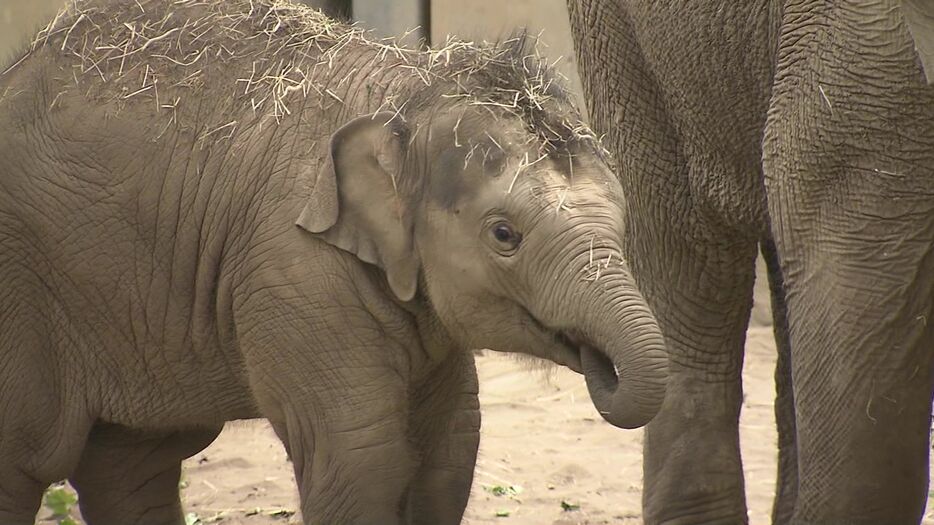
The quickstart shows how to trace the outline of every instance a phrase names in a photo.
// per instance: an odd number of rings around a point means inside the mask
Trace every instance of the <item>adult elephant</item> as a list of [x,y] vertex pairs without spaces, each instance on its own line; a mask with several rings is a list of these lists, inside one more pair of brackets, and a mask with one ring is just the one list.
[[779,434],[779,483],[772,519],[782,523],[912,523],[921,519],[926,497],[932,380],[934,277],[934,89],[925,82],[924,69],[934,79],[934,3],[917,0],[744,2],[574,0],[567,2],[591,121],[616,156],[629,207],[628,260],[660,323],[670,351],[671,378],[664,408],[646,430],[644,508],[646,523],[738,523],[747,521],[738,437],[744,334],[750,312],[755,253],[760,246],[768,264],[779,352],[776,411]]

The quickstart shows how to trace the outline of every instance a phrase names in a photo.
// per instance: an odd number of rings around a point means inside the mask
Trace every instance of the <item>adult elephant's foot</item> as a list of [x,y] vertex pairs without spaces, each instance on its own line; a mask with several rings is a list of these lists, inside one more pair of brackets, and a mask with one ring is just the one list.
[[677,381],[669,386],[671,394],[662,411],[647,428],[645,444],[645,477],[643,491],[644,520],[646,524],[739,524],[748,522],[738,438],[737,422],[741,397],[738,384],[734,382],[715,384],[687,384]]

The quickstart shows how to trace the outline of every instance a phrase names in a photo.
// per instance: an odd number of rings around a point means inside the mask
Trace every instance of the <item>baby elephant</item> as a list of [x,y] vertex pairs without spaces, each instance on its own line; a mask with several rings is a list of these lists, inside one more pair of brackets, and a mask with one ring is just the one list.
[[282,0],[76,1],[39,34],[29,51],[0,78],[0,524],[31,524],[47,484],[67,477],[79,492],[81,511],[88,524],[183,524],[178,487],[181,460],[208,446],[228,420],[268,417],[294,464],[305,523],[344,524],[459,523],[468,498],[479,437],[477,381],[470,350],[484,347],[546,358],[584,374],[595,407],[609,423],[628,428],[646,424],[659,409],[665,394],[668,361],[659,329],[620,255],[624,218],[620,185],[554,76],[522,37],[485,48],[453,42],[436,51],[404,50]]

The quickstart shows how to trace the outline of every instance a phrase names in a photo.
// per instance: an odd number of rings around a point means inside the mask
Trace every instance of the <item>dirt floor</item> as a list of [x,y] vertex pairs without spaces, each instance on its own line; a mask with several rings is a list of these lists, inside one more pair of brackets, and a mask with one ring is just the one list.
[[[487,352],[478,357],[483,425],[480,451],[472,493],[464,524],[543,525],[641,524],[641,455],[642,431],[622,431],[603,422],[592,408],[582,377],[565,369],[530,370],[528,364],[502,354]],[[231,422],[213,445],[185,462],[181,489],[191,525],[213,523],[254,525],[299,523],[298,498],[290,463],[271,429],[265,421]],[[767,290],[762,279],[758,280],[753,315],[748,333],[743,377],[745,396],[740,425],[750,524],[768,523],[775,483],[776,461],[776,435],[773,416],[775,350],[771,332]],[[934,508],[929,501],[925,525],[934,525]],[[41,525],[54,524],[55,520],[43,519]],[[49,509],[43,507],[42,518],[49,516]]]

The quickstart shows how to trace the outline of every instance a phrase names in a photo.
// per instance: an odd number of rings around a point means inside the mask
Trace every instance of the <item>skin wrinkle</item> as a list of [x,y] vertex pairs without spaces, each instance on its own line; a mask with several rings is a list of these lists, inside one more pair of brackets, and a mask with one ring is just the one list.
[[[198,233],[198,248],[199,256],[194,259],[194,266],[189,273],[192,278],[192,283],[197,282],[199,271],[199,266],[203,253],[203,232],[207,229],[202,227],[197,229]],[[161,327],[162,335],[159,337],[164,340],[166,338],[165,331],[171,328],[174,328],[168,320],[170,314],[169,310],[171,306],[167,299],[163,304],[162,319],[156,324]],[[166,215],[160,211],[162,201],[172,201],[165,198],[167,178],[164,177],[158,191],[159,196],[155,212],[155,216],[161,218]],[[155,258],[155,252],[153,252],[153,259],[150,266],[151,272],[149,279],[145,282],[149,283],[150,290],[155,281],[155,271],[161,265]],[[174,274],[174,269],[177,258],[171,257],[168,262],[167,274],[170,276]],[[207,215],[209,213],[208,207],[204,207],[200,220],[201,225],[208,224]],[[153,232],[152,236],[154,240],[160,239],[159,224],[161,220],[155,222],[156,228]],[[190,339],[191,330],[187,328],[185,333],[181,335],[183,340],[190,345],[191,337]],[[174,234],[168,234],[169,242],[173,242],[178,237]],[[209,190],[208,200],[213,200],[209,198],[214,189],[212,184]],[[191,298],[194,303],[198,301],[197,295]],[[169,223],[169,230],[177,230],[177,226],[173,229]],[[198,112],[200,113],[202,105],[198,104]],[[196,362],[198,361],[197,354],[193,354]],[[176,218],[175,224],[178,225],[180,221]],[[152,297],[153,293],[147,293],[147,296]],[[181,194],[177,200],[181,203]],[[192,319],[186,326],[191,326]],[[175,253],[179,253],[175,250],[171,251]],[[176,386],[181,388],[181,384]],[[149,330],[152,330],[151,325]]]
[[[372,315],[365,309],[361,308],[360,310],[364,315],[368,316]],[[351,337],[361,337],[363,334],[359,332],[355,332]],[[276,312],[282,309],[277,307],[272,307],[269,311]],[[309,337],[308,340],[313,341],[318,338],[313,337]],[[244,332],[243,337],[248,338],[249,334]],[[296,325],[293,328],[300,329],[300,326]],[[341,321],[341,326],[347,321]],[[325,315],[324,318],[326,320],[329,318]],[[324,334],[328,332],[328,330],[324,330]],[[289,289],[291,288],[285,287],[283,289]],[[314,346],[311,342],[309,346]],[[361,338],[360,343],[364,342]],[[377,335],[376,339],[379,339],[379,336]],[[363,325],[361,322],[357,324]],[[327,304],[326,302],[322,304]]]
[[[567,272],[559,269],[566,268],[573,274],[577,274],[574,268],[579,266],[572,261],[583,259],[589,265],[591,248],[589,241],[582,245],[579,252],[566,249],[567,244],[573,246],[578,243],[568,243],[568,239],[578,233],[581,226],[593,228],[596,223],[592,222],[601,216],[598,210],[584,212],[583,208],[575,208],[570,212],[557,213],[558,192],[569,187],[562,183],[553,184],[551,191],[545,191],[542,196],[545,197],[543,204],[536,213],[523,222],[527,224],[535,224],[546,217],[580,213],[581,217],[587,217],[587,220],[579,225],[572,221],[568,221],[561,224],[562,230],[557,231],[552,238],[548,240],[550,246],[540,256],[526,255],[533,261],[540,261],[543,265],[554,259],[548,253],[563,253],[565,258],[556,260],[553,267],[535,265],[530,266],[529,275],[562,275]],[[559,279],[560,285],[555,281],[542,283],[546,296],[552,296],[547,302],[551,304],[567,304],[567,300],[562,300],[557,297],[553,297],[549,290],[554,289],[567,291],[574,288],[568,288],[564,279]],[[569,192],[570,196],[564,199],[572,203],[581,190]],[[599,246],[597,260],[605,258]],[[541,182],[529,182],[534,188]],[[608,225],[607,231],[612,231],[615,227]],[[534,302],[529,298],[526,303]]]
[[[240,247],[257,246],[263,239],[263,232],[259,229],[265,222],[271,212],[268,207],[267,202],[265,200],[258,202],[248,202],[244,214],[243,221],[230,221],[235,224],[252,225],[252,229],[248,231],[234,232],[242,239]],[[257,166],[247,165],[242,168],[246,173],[258,170],[270,160],[265,155],[271,155],[276,148],[273,135],[269,134],[266,138],[268,142],[261,147],[257,146],[252,147],[249,151],[254,152],[257,148],[262,153],[256,157]],[[264,195],[259,189],[271,189],[263,183],[260,187],[250,186],[241,191],[246,194]],[[234,190],[239,194],[241,190],[235,186]],[[291,188],[282,188],[283,193]],[[250,178],[246,178],[247,182],[252,182]]]

